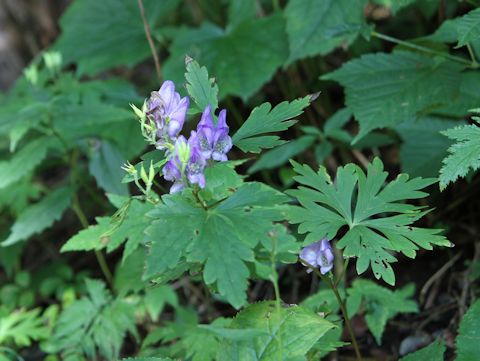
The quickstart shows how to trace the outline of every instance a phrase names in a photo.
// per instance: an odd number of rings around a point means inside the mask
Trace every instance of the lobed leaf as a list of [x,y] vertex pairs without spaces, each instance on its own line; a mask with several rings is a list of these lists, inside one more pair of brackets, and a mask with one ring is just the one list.
[[188,93],[198,107],[198,112],[202,112],[209,104],[211,107],[212,113],[214,113],[218,106],[218,87],[213,78],[210,78],[206,67],[201,67],[194,59],[187,59],[185,78],[187,82],[186,87]]

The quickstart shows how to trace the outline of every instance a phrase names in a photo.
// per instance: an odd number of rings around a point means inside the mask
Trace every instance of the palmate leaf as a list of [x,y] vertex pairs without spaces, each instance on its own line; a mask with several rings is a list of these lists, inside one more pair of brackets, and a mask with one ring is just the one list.
[[290,56],[288,60],[289,63],[307,56],[320,55],[324,55],[330,52],[338,46],[351,43],[357,36],[365,22],[364,17],[364,8],[367,2],[363,0],[327,0],[319,2],[315,0],[291,0],[286,7],[284,13],[286,20],[286,28],[289,40],[290,48]]
[[225,297],[227,301],[237,308],[243,305],[247,299],[245,294],[249,272],[245,262],[254,260],[252,249],[265,237],[272,227],[272,223],[286,218],[284,207],[278,206],[287,201],[288,197],[260,183],[245,183],[225,200],[216,206],[204,209],[183,195],[167,195],[163,197],[163,203],[148,214],[156,219],[146,232],[152,242],[146,263],[147,267],[145,277],[149,278],[174,268],[180,259],[184,256],[188,262],[203,264],[203,280],[208,285],[215,284],[221,296]]
[[376,278],[381,278],[389,284],[395,284],[395,275],[390,264],[396,261],[393,251],[400,252],[414,259],[417,248],[432,249],[432,245],[450,246],[450,242],[440,234],[441,230],[414,227],[410,225],[427,212],[421,207],[403,203],[404,200],[424,198],[428,194],[420,190],[434,183],[435,179],[410,178],[405,174],[401,174],[393,181],[385,185],[388,173],[384,171],[382,162],[376,157],[368,167],[366,175],[357,165],[351,164],[338,168],[335,183],[331,180],[325,168],[321,166],[317,173],[308,166],[292,162],[297,176],[293,178],[302,185],[297,189],[286,192],[298,199],[302,207],[294,207],[290,212],[290,222],[299,224],[299,233],[306,233],[305,246],[325,237],[334,238],[342,227],[347,226],[347,231],[335,245],[342,250],[345,257],[357,257],[356,268],[359,275],[370,266]]
[[448,148],[449,155],[443,160],[443,166],[440,171],[440,189],[444,189],[449,183],[454,182],[460,177],[465,177],[470,170],[477,170],[480,166],[480,127],[473,125],[467,125],[463,126],[457,127],[442,132],[445,136],[457,142]]
[[474,360],[478,357],[480,350],[480,300],[476,300],[474,304],[472,305],[464,316],[460,324],[456,340],[457,356],[456,361],[467,361]]
[[253,109],[250,115],[241,127],[232,137],[233,143],[244,152],[249,152],[258,153],[261,149],[270,148],[283,144],[285,141],[281,140],[278,136],[270,135],[265,134],[286,130],[296,122],[293,118],[303,113],[303,109],[309,105],[311,100],[311,96],[307,96],[290,102],[285,101],[272,108],[270,103],[265,103]]
[[257,331],[256,337],[242,341],[238,340],[225,339],[220,346],[217,356],[217,361],[233,361],[237,360],[248,361],[278,361],[295,359],[304,356],[315,343],[329,330],[336,326],[308,309],[298,306],[283,307],[277,310],[274,302],[268,301],[250,305],[239,313],[232,321],[229,328],[236,330],[247,330],[251,333]]
[[194,100],[198,108],[197,111],[201,112],[209,105],[211,106],[213,114],[218,106],[218,87],[215,82],[215,80],[210,78],[206,67],[201,67],[194,59],[187,59],[185,78],[187,81],[186,88],[190,97]]
[[391,54],[368,54],[347,63],[337,70],[322,77],[322,79],[337,81],[345,87],[346,103],[360,124],[360,131],[354,141],[359,139],[374,129],[378,128],[391,127],[415,117],[418,112],[435,109],[450,102],[458,96],[462,65],[445,60],[440,60],[409,52],[398,51]]

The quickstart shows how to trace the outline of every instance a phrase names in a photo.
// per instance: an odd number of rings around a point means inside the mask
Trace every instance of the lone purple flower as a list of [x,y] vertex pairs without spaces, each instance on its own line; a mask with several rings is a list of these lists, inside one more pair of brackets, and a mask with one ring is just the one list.
[[232,142],[231,138],[228,134],[229,128],[226,123],[226,110],[224,109],[220,111],[216,126],[213,122],[211,111],[211,107],[207,106],[204,111],[197,127],[198,138],[201,152],[205,159],[209,159],[211,158],[217,161],[224,161],[228,160],[226,153],[232,148]]
[[[324,238],[324,239],[309,245],[303,248],[300,253],[300,259],[306,262],[315,267],[319,267],[321,274],[325,274],[329,272],[333,267],[333,263],[334,257],[332,249],[328,239]],[[309,273],[313,271],[309,268],[307,271]]]
[[152,92],[150,97],[147,101],[147,115],[151,117],[155,122],[157,129],[157,136],[159,139],[159,147],[163,149],[164,145],[165,127],[167,127],[167,134],[171,139],[175,139],[178,135],[184,124],[187,110],[189,105],[189,97],[180,98],[179,93],[175,91],[175,86],[173,82],[166,80],[158,91]]

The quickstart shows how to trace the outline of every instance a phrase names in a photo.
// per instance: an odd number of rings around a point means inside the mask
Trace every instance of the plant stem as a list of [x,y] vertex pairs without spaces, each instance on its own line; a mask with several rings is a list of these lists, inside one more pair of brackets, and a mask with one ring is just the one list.
[[193,193],[195,198],[197,201],[201,206],[204,210],[207,210],[208,208],[201,198],[200,198],[199,194],[199,190],[196,188],[195,188],[192,193]]
[[[271,265],[271,269],[272,275],[271,273],[270,279],[273,285],[275,294],[275,304],[278,315],[280,315],[281,309],[281,299],[278,282],[278,274],[276,268],[276,254],[277,242],[274,235],[272,233],[271,237],[272,247],[270,261]],[[278,345],[279,343],[278,352],[279,352],[278,359],[282,359],[283,349],[283,345],[282,340],[279,333],[278,336]]]
[[157,77],[160,83],[162,82],[161,70],[160,63],[151,34],[150,28],[147,19],[146,19],[144,6],[142,0],[138,0],[138,4],[140,11],[144,27],[145,34],[151,50],[155,65],[156,73],[157,73]]
[[344,276],[348,266],[349,260],[351,258],[347,258],[344,263],[343,266],[342,271],[338,276],[337,280],[334,282],[334,286],[337,287],[338,287],[338,285],[342,280],[343,276]]
[[467,43],[466,46],[468,50],[469,54],[471,58],[472,64],[475,68],[478,67],[478,63],[476,59],[475,55],[471,46],[470,43]]
[[349,333],[354,349],[356,355],[357,361],[361,361],[362,357],[354,334],[345,304],[340,295],[336,286],[331,279],[323,275],[318,269],[307,262],[301,259],[300,258],[300,262],[304,265],[309,268],[318,276],[322,279],[322,281],[326,282],[332,290],[336,298],[345,321],[345,324]]
[[414,44],[410,42],[401,40],[384,34],[379,33],[375,31],[371,31],[371,36],[387,41],[404,46],[409,48],[427,53],[434,55],[440,56],[448,59],[468,66],[474,69],[478,68],[478,64],[467,60],[463,58],[446,53],[434,50],[420,45]]

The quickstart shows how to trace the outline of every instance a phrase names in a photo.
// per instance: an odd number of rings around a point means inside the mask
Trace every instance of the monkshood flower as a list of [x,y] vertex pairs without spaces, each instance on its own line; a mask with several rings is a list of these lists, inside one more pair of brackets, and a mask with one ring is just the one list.
[[226,154],[232,147],[232,142],[231,138],[228,134],[229,128],[226,123],[226,110],[224,109],[220,111],[218,118],[217,124],[215,125],[212,118],[211,107],[207,106],[204,110],[200,121],[197,127],[198,138],[202,155],[206,159],[211,159],[218,161],[225,161],[228,159]]
[[176,193],[189,185],[196,184],[201,188],[205,188],[205,181],[204,170],[206,162],[201,153],[197,135],[195,131],[192,131],[188,142],[183,136],[179,136],[176,140],[174,150],[171,154],[169,160],[163,169],[163,174],[165,179],[174,183],[170,189],[170,193]]
[[155,122],[157,131],[158,147],[161,149],[165,148],[165,143],[169,141],[165,137],[168,133],[168,137],[173,140],[177,137],[184,124],[187,110],[189,106],[189,97],[180,98],[179,93],[175,91],[175,84],[171,81],[167,80],[162,85],[159,90],[152,92],[150,97],[146,103],[146,115]]
[[[327,238],[324,239],[309,245],[303,248],[300,253],[300,259],[306,262],[315,267],[319,267],[321,274],[325,274],[329,272],[333,267],[333,263],[334,257],[331,245]],[[313,271],[309,268],[307,271],[309,273]]]

